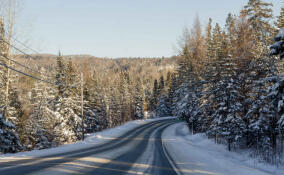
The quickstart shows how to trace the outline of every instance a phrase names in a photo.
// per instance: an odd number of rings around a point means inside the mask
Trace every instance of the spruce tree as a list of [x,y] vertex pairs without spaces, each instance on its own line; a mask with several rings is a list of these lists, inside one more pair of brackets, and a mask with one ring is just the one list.
[[152,96],[150,102],[151,111],[154,111],[156,108],[156,106],[158,102],[159,95],[159,91],[158,82],[156,78],[154,81],[153,91],[152,92]]
[[274,30],[269,21],[273,18],[272,9],[273,4],[264,2],[261,0],[249,0],[248,4],[244,7],[244,12],[247,14],[249,22],[251,27],[254,31],[254,41],[257,48],[256,54],[259,56],[268,52],[267,46],[269,46],[272,42],[273,34]]
[[222,32],[220,27],[218,23],[217,22],[213,31],[213,37],[212,41],[213,47],[213,55],[214,59],[218,59],[222,58]]
[[214,47],[213,49],[212,33],[212,20],[213,19],[209,18],[209,22],[206,29],[206,38],[207,52],[206,50],[207,59],[213,58],[214,54],[213,51]]
[[[36,82],[31,92],[31,99],[32,111],[28,118],[26,122],[24,122],[25,127],[21,130],[21,141],[24,143],[25,149],[29,150],[30,149],[41,149],[48,148],[52,146],[52,142],[55,136],[53,134],[53,114],[52,107],[50,103],[54,98],[54,91],[51,86],[44,82]],[[46,70],[43,68],[41,68],[41,77],[44,77],[44,74],[46,74]]]
[[134,94],[134,113],[135,119],[142,119],[144,118],[144,114],[143,99],[143,91],[141,81],[140,79],[137,79],[134,91],[135,91]]
[[160,96],[162,92],[163,92],[165,87],[165,83],[163,75],[159,77],[161,78],[160,79],[158,87],[158,96]]
[[80,136],[82,126],[81,125],[81,118],[77,114],[80,109],[80,98],[77,92],[80,90],[74,88],[79,79],[78,77],[77,80],[73,79],[74,73],[73,65],[69,63],[67,67],[60,53],[58,57],[57,57],[56,78],[56,92],[54,108],[54,117],[55,115],[54,124],[54,131],[56,136],[55,144],[59,144],[71,142],[77,140]]
[[4,153],[8,153],[9,152],[14,153],[20,150],[21,150],[22,147],[21,147],[18,136],[15,133],[15,129],[14,125],[10,122],[6,121],[5,120],[2,114],[0,114],[0,131],[1,135],[0,140],[0,152]]
[[284,27],[284,9],[282,6],[280,13],[279,17],[278,15],[277,17],[277,21],[275,21],[275,25],[276,25],[278,31],[282,28]]
[[226,31],[228,38],[227,49],[228,49],[227,53],[228,51],[228,56],[231,57],[233,56],[233,46],[236,40],[236,35],[235,30],[236,24],[236,20],[235,16],[230,13],[229,13],[226,20],[226,26],[225,24],[226,30]]
[[120,74],[120,85],[119,89],[120,95],[121,111],[121,115],[122,123],[124,123],[134,118],[132,113],[131,102],[131,97],[130,80],[129,73],[125,71],[122,71]]

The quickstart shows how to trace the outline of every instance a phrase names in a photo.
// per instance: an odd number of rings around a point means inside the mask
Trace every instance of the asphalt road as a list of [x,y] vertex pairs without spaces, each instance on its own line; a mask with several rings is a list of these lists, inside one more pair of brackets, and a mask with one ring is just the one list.
[[179,122],[173,119],[156,121],[138,127],[129,131],[117,138],[100,145],[93,146],[88,148],[71,151],[48,156],[29,159],[14,159],[10,161],[0,161],[0,175],[29,174],[37,174],[35,175],[44,174],[94,174],[98,175],[125,174],[148,174],[173,175],[177,174],[175,170],[175,165],[163,144],[161,137],[163,130],[170,125]]

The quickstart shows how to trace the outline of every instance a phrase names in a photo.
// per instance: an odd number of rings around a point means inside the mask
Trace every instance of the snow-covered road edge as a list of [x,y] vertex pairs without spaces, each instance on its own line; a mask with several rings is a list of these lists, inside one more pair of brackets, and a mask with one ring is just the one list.
[[165,146],[172,157],[183,174],[198,174],[203,173],[207,174],[242,175],[266,175],[270,174],[277,175],[284,175],[284,167],[278,167],[265,165],[257,163],[251,158],[246,154],[242,154],[234,152],[227,151],[226,146],[222,145],[215,144],[213,140],[208,139],[204,134],[199,134],[191,135],[185,123],[178,123],[168,127],[163,133],[162,137]]
[[69,144],[65,144],[58,147],[40,150],[34,150],[25,152],[21,152],[12,154],[11,153],[7,154],[0,154],[0,159],[11,158],[23,158],[38,157],[50,155],[54,154],[67,152],[71,151],[90,147],[96,145],[102,144],[109,140],[120,136],[130,130],[145,124],[155,121],[168,119],[172,119],[174,117],[165,117],[161,118],[149,119],[136,120],[128,122],[120,126],[104,130],[103,131],[90,134],[86,134],[86,139],[83,141],[79,141]]

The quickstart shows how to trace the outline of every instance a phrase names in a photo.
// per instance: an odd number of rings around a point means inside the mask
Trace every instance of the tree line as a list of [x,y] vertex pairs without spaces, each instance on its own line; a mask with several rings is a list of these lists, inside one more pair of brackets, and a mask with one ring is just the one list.
[[[42,55],[27,55],[11,53],[11,48],[5,26],[4,20],[0,20],[0,50],[1,54],[0,63],[0,92],[0,152],[5,153],[48,148],[76,141],[82,139],[82,129],[84,128],[85,133],[91,133],[121,125],[130,120],[147,118],[143,114],[148,111],[151,94],[148,87],[152,86],[151,82],[155,78],[165,74],[172,69],[172,65],[175,62],[168,58],[136,58],[104,59],[87,56],[64,56],[60,53],[58,56]],[[38,77],[45,81],[40,81],[14,71],[12,69],[16,69],[34,77]],[[83,80],[83,116],[81,116],[81,84]],[[18,64],[25,65],[34,70],[33,72]],[[2,65],[8,65],[12,70]]]
[[[180,40],[180,56],[175,73],[171,74],[171,78],[166,95],[153,95],[154,101],[160,101],[153,111],[159,110],[163,102],[163,111],[167,111],[165,115],[174,115],[185,119],[192,133],[205,133],[210,138],[214,138],[217,143],[222,143],[228,145],[228,150],[248,148],[252,151],[252,155],[260,157],[263,161],[271,163],[281,163],[281,158],[283,154],[283,141],[284,119],[283,111],[284,107],[283,99],[284,95],[283,86],[283,62],[277,57],[269,55],[270,51],[269,48],[273,43],[273,39],[280,29],[284,27],[284,8],[281,9],[281,14],[274,19],[272,13],[272,8],[273,4],[265,2],[261,0],[249,0],[238,15],[228,14],[225,26],[221,27],[217,22],[214,27],[211,17],[204,33],[197,17],[192,28],[193,29],[185,29]],[[153,94],[159,94],[154,88]],[[155,80],[154,87],[158,86]],[[274,20],[274,24],[270,22]]]

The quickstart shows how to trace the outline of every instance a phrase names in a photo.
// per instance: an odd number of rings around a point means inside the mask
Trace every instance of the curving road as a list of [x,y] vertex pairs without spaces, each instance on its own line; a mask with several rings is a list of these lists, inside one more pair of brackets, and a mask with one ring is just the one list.
[[37,175],[42,174],[91,174],[101,175],[122,174],[150,174],[173,175],[177,174],[175,170],[175,164],[166,150],[163,145],[163,141],[161,138],[162,132],[169,126],[179,121],[172,119],[165,120],[155,121],[138,127],[127,132],[116,139],[106,142],[103,144],[83,149],[48,156],[29,159],[21,159],[0,161],[0,175],[25,174],[33,174]]

